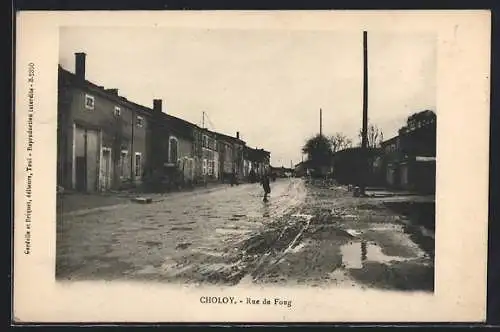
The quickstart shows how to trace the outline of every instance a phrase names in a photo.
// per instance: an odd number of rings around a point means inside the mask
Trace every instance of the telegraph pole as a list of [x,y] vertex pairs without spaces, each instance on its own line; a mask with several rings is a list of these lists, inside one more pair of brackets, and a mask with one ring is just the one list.
[[320,136],[322,136],[322,110],[320,107],[320,113],[319,117],[320,115],[319,121],[320,119]]
[[367,176],[368,156],[367,150],[368,140],[367,136],[368,116],[368,61],[367,38],[367,31],[363,31],[363,111],[362,134],[362,157],[363,164],[362,171],[362,176],[360,188],[360,194],[363,195],[365,194]]

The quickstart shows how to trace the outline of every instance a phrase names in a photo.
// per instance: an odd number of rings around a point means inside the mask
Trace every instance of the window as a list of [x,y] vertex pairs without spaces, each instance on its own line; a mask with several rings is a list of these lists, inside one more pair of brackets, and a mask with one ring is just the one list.
[[114,114],[117,118],[118,117],[121,115],[121,111],[120,107],[116,106],[114,108]]
[[174,163],[177,162],[178,158],[178,141],[176,137],[171,136],[169,140],[169,159],[168,159],[170,163]]
[[207,159],[203,159],[203,161],[202,174],[205,175],[207,174]]
[[142,154],[138,152],[136,152],[135,155],[135,172],[135,177],[139,177],[141,176],[142,166]]
[[144,118],[141,116],[137,116],[137,126],[139,127],[143,127],[144,123]]
[[120,177],[122,178],[126,178],[128,174],[127,173],[127,164],[128,166],[127,159],[128,151],[126,150],[122,150],[120,156]]
[[210,161],[210,166],[209,173],[210,175],[214,175],[215,173],[215,161],[213,160]]
[[85,94],[85,108],[91,110],[93,110],[95,106],[95,101],[93,96]]
[[202,147],[207,148],[208,146],[208,137],[205,135],[203,135],[202,138]]

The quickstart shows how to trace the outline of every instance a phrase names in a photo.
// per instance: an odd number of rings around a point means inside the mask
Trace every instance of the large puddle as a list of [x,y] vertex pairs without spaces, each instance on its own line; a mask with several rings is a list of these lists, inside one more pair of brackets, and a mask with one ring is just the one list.
[[366,262],[371,262],[386,263],[407,261],[411,259],[408,258],[396,256],[389,256],[384,254],[381,247],[375,244],[364,241],[352,241],[340,247],[342,258],[342,264],[344,268],[351,269],[362,269]]

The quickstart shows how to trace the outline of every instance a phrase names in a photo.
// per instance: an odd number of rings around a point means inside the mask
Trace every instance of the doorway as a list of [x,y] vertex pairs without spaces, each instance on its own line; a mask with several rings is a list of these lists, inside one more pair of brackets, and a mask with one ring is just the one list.
[[75,175],[74,179],[75,189],[82,192],[93,192],[97,191],[98,172],[99,154],[99,133],[97,130],[93,130],[78,126],[75,126],[74,139],[74,167]]
[[102,171],[101,175],[102,175],[101,189],[105,191],[111,189],[112,177],[112,158],[111,149],[109,148],[104,147],[102,151]]

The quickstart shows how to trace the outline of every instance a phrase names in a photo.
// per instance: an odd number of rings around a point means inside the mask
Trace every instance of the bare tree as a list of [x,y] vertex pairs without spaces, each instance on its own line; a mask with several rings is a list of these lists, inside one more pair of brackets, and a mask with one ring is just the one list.
[[[376,125],[370,124],[367,129],[367,135],[368,143],[367,147],[369,148],[373,148],[380,147],[380,146],[383,141],[383,132]],[[359,135],[360,140],[360,144],[361,146],[362,138],[362,130],[360,130]]]
[[350,139],[342,133],[337,133],[329,137],[329,139],[331,146],[332,153],[334,153],[341,150],[352,147],[352,140]]

